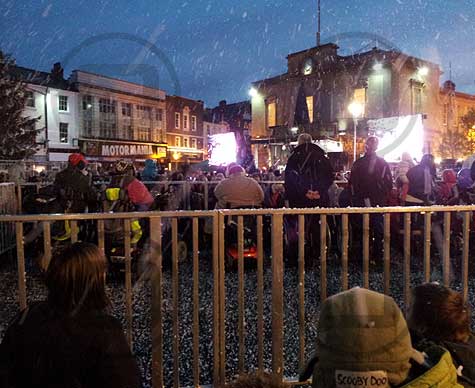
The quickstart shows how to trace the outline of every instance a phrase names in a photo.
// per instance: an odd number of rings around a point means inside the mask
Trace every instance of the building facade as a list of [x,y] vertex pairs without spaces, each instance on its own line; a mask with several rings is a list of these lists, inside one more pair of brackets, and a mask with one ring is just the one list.
[[[338,55],[338,46],[330,43],[292,54],[287,57],[287,73],[275,77],[254,82],[252,92],[252,137],[256,140],[263,140],[269,144],[287,142],[295,139],[300,132],[307,132],[316,138],[328,138],[339,140],[352,147],[354,119],[348,108],[351,103],[356,102],[362,107],[361,115],[358,119],[357,135],[360,140],[367,136],[365,129],[368,120],[417,114],[424,114],[424,152],[431,151],[439,118],[439,83],[441,71],[438,65],[394,51],[387,51],[375,48],[369,51],[347,56]],[[267,146],[271,154],[269,159],[276,159],[271,146]]]
[[81,150],[90,160],[105,161],[111,161],[123,158],[135,161],[142,161],[149,158],[157,159],[163,163],[166,161],[166,99],[164,91],[129,82],[87,72],[74,70],[70,78],[70,82],[79,93],[77,108],[78,112],[79,132],[79,138],[78,142]]
[[207,150],[207,143],[204,132],[204,102],[177,96],[170,96],[166,95],[166,120],[167,124],[166,131],[169,158],[172,165],[197,163],[203,161]]
[[26,85],[27,100],[23,114],[33,118],[40,117],[34,126],[40,130],[37,136],[37,152],[32,159],[38,162],[67,162],[69,153],[78,151],[78,94],[73,85],[63,78],[63,70],[57,62],[50,73],[16,66],[12,70],[12,76],[23,81]]

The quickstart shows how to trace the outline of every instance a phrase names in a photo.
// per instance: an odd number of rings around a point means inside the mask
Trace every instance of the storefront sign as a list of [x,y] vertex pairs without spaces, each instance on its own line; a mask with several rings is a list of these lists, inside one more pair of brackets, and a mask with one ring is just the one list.
[[81,149],[87,156],[96,157],[133,158],[165,158],[167,153],[167,149],[166,145],[161,145],[150,143],[118,143],[99,141],[84,140],[81,145]]

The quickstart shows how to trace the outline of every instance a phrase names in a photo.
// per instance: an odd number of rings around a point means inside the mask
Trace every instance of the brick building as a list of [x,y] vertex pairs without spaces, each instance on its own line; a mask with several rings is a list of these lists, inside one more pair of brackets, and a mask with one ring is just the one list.
[[173,168],[180,164],[187,163],[189,164],[203,161],[207,146],[204,134],[203,122],[204,114],[204,103],[201,101],[194,100],[178,96],[170,96],[166,95],[166,117],[167,127],[166,132],[168,147],[168,155]]

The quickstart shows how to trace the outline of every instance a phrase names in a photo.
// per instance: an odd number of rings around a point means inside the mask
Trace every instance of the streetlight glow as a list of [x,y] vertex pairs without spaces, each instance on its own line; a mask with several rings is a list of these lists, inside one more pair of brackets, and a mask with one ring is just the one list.
[[257,88],[256,90],[253,86],[249,91],[249,95],[253,98],[257,96],[258,94]]
[[364,108],[362,104],[354,101],[348,106],[348,109],[354,119],[361,117]]
[[418,69],[418,74],[423,77],[427,76],[429,74],[429,70],[428,67],[424,66]]
[[381,71],[383,67],[384,66],[380,63],[375,63],[373,66],[373,70],[376,71]]

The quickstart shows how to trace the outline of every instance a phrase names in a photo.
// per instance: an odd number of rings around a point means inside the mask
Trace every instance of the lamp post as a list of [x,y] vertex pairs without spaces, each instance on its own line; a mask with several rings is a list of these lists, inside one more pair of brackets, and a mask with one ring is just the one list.
[[362,116],[364,109],[363,105],[362,104],[355,101],[352,101],[348,107],[348,109],[353,118],[354,127],[353,152],[353,164],[356,160],[356,155],[357,135],[357,129],[358,119]]

